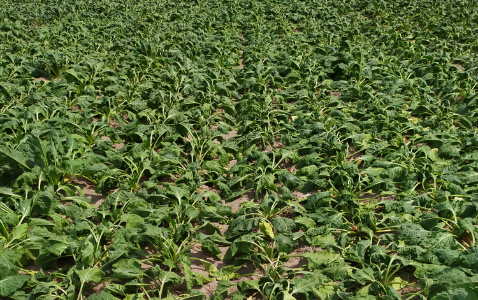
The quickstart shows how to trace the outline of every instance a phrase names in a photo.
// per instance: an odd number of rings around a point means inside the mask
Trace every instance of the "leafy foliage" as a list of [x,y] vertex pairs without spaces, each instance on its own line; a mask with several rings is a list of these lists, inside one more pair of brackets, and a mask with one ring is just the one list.
[[277,1],[88,1],[0,1],[0,229],[0,297],[16,299],[59,298],[76,299],[205,299],[206,285],[215,281],[214,299],[373,299],[477,299],[478,168],[477,107],[477,1]]

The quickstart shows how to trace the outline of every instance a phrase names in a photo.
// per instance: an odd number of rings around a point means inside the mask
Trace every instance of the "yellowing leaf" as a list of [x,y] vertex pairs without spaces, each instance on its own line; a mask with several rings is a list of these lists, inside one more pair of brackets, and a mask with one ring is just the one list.
[[260,221],[259,226],[260,231],[271,238],[274,238],[274,234],[272,226],[269,222]]
[[392,287],[397,291],[406,287],[407,286],[407,282],[401,278],[397,276],[398,277],[394,277],[392,281]]

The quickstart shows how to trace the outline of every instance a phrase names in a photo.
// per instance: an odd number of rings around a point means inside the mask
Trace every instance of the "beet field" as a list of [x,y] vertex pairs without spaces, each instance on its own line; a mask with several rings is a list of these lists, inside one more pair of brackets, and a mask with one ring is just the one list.
[[0,0],[0,300],[33,300],[315,300],[419,300],[478,299],[478,11],[478,0],[260,0],[188,0]]

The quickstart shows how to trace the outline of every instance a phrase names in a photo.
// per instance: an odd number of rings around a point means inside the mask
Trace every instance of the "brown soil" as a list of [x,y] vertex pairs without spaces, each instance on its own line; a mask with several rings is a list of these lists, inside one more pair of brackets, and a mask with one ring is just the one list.
[[[125,143],[124,145],[124,139],[121,143],[113,144],[112,146],[115,150],[119,150],[124,147]],[[111,139],[107,136],[101,136],[100,138],[105,141],[110,141]]]
[[275,138],[274,143],[271,145],[267,144],[263,152],[270,152],[274,149],[279,149],[284,147],[285,145],[284,143],[280,141],[280,137],[276,137],[278,138]]
[[169,183],[171,184],[175,182],[175,180],[179,177],[177,177],[173,175],[172,175],[168,177],[163,177],[161,180],[161,182],[165,183]]
[[238,162],[236,161],[238,160],[234,159],[230,161],[227,167],[227,169],[231,170],[230,169]]
[[219,228],[221,234],[224,234],[228,229],[229,225],[225,224],[222,224],[218,222],[209,222],[213,225]]
[[243,50],[240,50],[239,52],[241,56],[241,57],[239,61],[239,65],[236,67],[239,69],[243,69],[244,67],[243,63],[244,59],[242,58],[243,52]]
[[465,68],[460,64],[451,64],[454,66],[463,71],[467,70],[465,69],[467,68]]
[[107,282],[100,283],[90,288],[85,289],[83,293],[83,295],[84,299],[85,299],[94,294],[98,294],[102,292],[106,287],[107,285],[111,283],[111,281],[107,281]]
[[[191,270],[205,276],[211,276],[206,270],[204,266],[202,260],[210,263],[219,270],[227,265],[222,261],[229,246],[217,246],[221,251],[221,261],[216,257],[212,257],[204,254],[201,249],[201,245],[196,243],[191,249],[191,258],[193,258],[191,261]],[[216,279],[211,282],[204,284],[199,290],[205,294],[208,300],[214,294],[216,290],[218,285],[218,281]],[[261,272],[256,269],[254,265],[247,265],[238,270],[237,273],[241,275]],[[244,280],[255,279],[259,279],[259,276],[249,276],[242,276],[230,282],[238,283]],[[222,233],[226,231],[228,227],[224,225],[218,224],[213,224],[221,228]],[[238,289],[232,286],[229,292],[231,293]]]
[[[288,261],[284,263],[284,265],[287,269],[300,268],[304,265],[308,264],[307,263],[307,259],[303,257],[293,257],[288,260]],[[305,253],[311,253],[315,251],[321,250],[321,248],[317,247],[313,247],[305,244],[303,243],[299,243],[299,245],[288,255],[301,255]]]
[[124,142],[120,143],[114,144],[112,146],[115,150],[119,150],[123,148],[125,144],[124,143]]
[[228,203],[222,202],[225,203],[223,204],[231,207],[233,212],[235,212],[239,210],[242,204],[242,203],[247,202],[253,201],[254,200],[255,192],[252,190],[247,192],[231,202]]
[[395,195],[384,196],[380,197],[381,193],[361,193],[358,198],[360,201],[361,202],[366,203],[371,201],[369,200],[374,200],[380,202],[380,201],[391,200],[395,200],[397,196]]
[[[238,134],[236,130],[233,130],[231,131],[227,134],[223,134],[221,135],[224,140],[227,140],[234,137],[238,136]],[[220,142],[216,139],[213,141],[217,144],[220,144]]]
[[91,199],[91,204],[92,204],[97,207],[98,207],[104,202],[105,198],[106,197],[101,194],[99,194],[95,192],[95,186],[85,179],[80,177],[81,178],[75,178],[71,183],[78,186],[82,189],[84,196]]
[[[241,275],[252,274],[256,275],[251,275],[243,276],[230,281],[236,284],[245,280],[258,280],[263,274],[262,270],[251,264],[243,267],[236,272]],[[224,263],[216,258],[212,258],[203,254],[200,249],[201,245],[196,245],[191,251],[191,257],[202,259],[211,263],[218,269],[225,267]],[[292,257],[283,265],[288,269],[299,268],[307,264],[307,260],[302,257]],[[318,247],[312,247],[301,243],[289,254],[294,255],[299,255],[320,250],[322,249]],[[216,279],[200,288],[200,291],[204,293],[208,299],[215,293],[218,283]],[[210,275],[205,269],[201,261],[197,260],[192,260],[192,270],[206,276]],[[228,248],[227,246],[219,246],[219,248],[222,252],[221,257],[222,259]],[[229,288],[229,294],[237,291],[237,285]],[[256,296],[252,295],[249,299],[260,299],[256,294]]]
[[117,120],[115,119],[111,119],[109,122],[110,127],[111,127],[115,129],[121,128],[120,127],[120,126]]
[[289,162],[282,162],[280,165],[281,168],[283,169],[287,169],[290,173],[295,174],[297,171],[296,164]]
[[[45,77],[37,77],[39,78],[35,78],[32,80],[39,82],[43,81],[48,83],[49,82],[52,80]],[[54,78],[58,81],[60,81],[63,79],[61,78]]]
[[330,96],[333,96],[339,98],[341,96],[341,92],[333,91],[331,91],[330,94]]
[[[412,293],[417,293],[421,291],[422,289],[422,287],[418,286],[407,286],[403,288],[397,291],[397,292],[401,297],[402,295],[402,299],[407,299],[409,298],[403,295],[406,295]],[[420,284],[420,280],[414,277],[413,274],[410,274],[410,277],[413,279],[409,281],[409,283],[414,285],[418,285]],[[418,299],[418,297],[415,297],[411,299]]]
[[38,78],[34,78],[35,81],[39,82],[43,81],[46,82],[50,82],[50,80],[48,78],[44,77],[40,77]]
[[[255,193],[252,189],[234,200],[230,202],[226,202],[223,198],[222,201],[223,205],[229,206],[231,207],[233,212],[235,212],[240,209],[242,203],[245,202],[253,201],[254,199]],[[204,192],[211,191],[220,194],[220,190],[216,187],[218,186],[201,185],[199,188],[199,193]],[[222,225],[221,223],[220,227],[218,222],[217,225],[216,226],[220,228],[225,226],[226,228],[222,229],[221,228],[221,232],[225,232],[227,230],[227,225]],[[212,222],[212,224],[216,224],[215,222]]]
[[230,131],[228,134],[223,134],[222,136],[224,140],[227,140],[234,137],[238,136],[238,132],[235,130]]
[[358,159],[362,156],[365,155],[365,152],[363,151],[356,152],[352,150],[350,150],[347,155],[349,156],[348,159],[350,160],[354,159]]
[[211,191],[216,193],[219,194],[220,190],[214,185],[215,186],[204,185],[204,184],[199,187],[200,192],[203,191],[203,192],[207,192]]
[[311,193],[303,193],[299,191],[294,191],[291,193],[294,198],[298,199],[302,199],[307,197],[313,194]]
[[252,264],[248,265],[246,265],[237,271],[237,273],[241,275],[250,274],[259,274],[257,275],[252,275],[242,276],[238,278],[231,281],[232,282],[236,284],[236,285],[232,287],[229,291],[229,293],[231,293],[237,291],[237,283],[238,283],[245,280],[257,280],[261,279],[259,275],[264,275],[263,271]]
[[243,69],[244,68],[243,61],[243,60],[242,57],[239,61],[239,65],[236,67],[239,69]]

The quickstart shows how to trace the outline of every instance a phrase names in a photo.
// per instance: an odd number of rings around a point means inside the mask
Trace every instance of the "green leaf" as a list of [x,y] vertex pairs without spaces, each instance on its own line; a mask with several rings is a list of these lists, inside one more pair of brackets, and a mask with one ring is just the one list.
[[92,281],[97,283],[101,281],[105,275],[105,274],[101,269],[95,268],[89,268],[87,269],[79,270],[75,270],[75,271],[79,278],[81,283],[83,284],[87,282]]
[[280,171],[278,178],[288,189],[293,190],[297,189],[302,184],[302,180],[297,176],[294,175],[288,171],[282,171],[281,173]]
[[336,284],[326,284],[314,289],[312,291],[314,295],[320,299],[333,299],[333,296],[337,293],[338,287]]
[[238,289],[241,291],[246,291],[251,290],[260,291],[260,287],[259,282],[258,280],[244,280],[238,283]]
[[82,251],[81,256],[81,261],[84,265],[89,266],[90,266],[93,264],[94,260],[94,246],[91,242],[87,241],[86,244],[86,245]]
[[319,168],[315,165],[311,165],[303,167],[297,171],[297,174],[301,176],[309,176],[316,173]]
[[9,158],[25,168],[29,170],[31,169],[27,166],[27,157],[22,153],[16,150],[5,147],[0,147],[0,159],[2,155],[7,158]]
[[296,300],[296,298],[289,293],[290,292],[285,291],[283,293],[282,291],[283,297],[282,299],[285,300]]
[[238,270],[243,266],[225,266],[223,267],[219,270],[212,264],[208,262],[204,261],[202,261],[205,268],[209,275],[215,277],[219,280],[222,281],[226,281],[234,279],[238,277],[240,275],[235,272]]
[[144,225],[144,219],[141,217],[137,215],[131,214],[127,214],[122,216],[122,219],[126,221],[126,228],[137,228],[142,226],[143,223]]
[[331,234],[327,234],[329,235],[318,235],[313,238],[311,244],[314,246],[318,246],[324,248],[331,245],[336,245],[337,243],[333,235]]
[[460,155],[460,148],[451,144],[448,143],[443,145],[438,149],[438,155],[445,158],[458,158]]
[[64,251],[69,248],[69,245],[62,241],[49,240],[47,245],[45,246],[44,250],[45,252],[53,254],[58,257],[61,256]]
[[121,284],[117,284],[111,283],[104,288],[107,290],[113,292],[111,293],[116,293],[120,295],[125,296],[126,294],[126,286]]
[[120,299],[114,296],[108,292],[106,291],[102,291],[101,293],[95,294],[92,295],[87,298],[89,300],[118,300]]
[[0,295],[4,297],[6,297],[12,294],[19,289],[28,281],[30,277],[27,275],[13,275],[15,276],[10,276],[0,280]]
[[423,241],[428,237],[429,233],[425,230],[418,224],[411,223],[407,223],[400,226],[397,233],[398,233],[398,237],[400,240],[404,240],[412,244],[418,244]]
[[144,293],[136,293],[134,294],[127,294],[124,298],[123,300],[140,300],[145,298]]
[[235,283],[233,283],[229,281],[220,281],[218,284],[218,285],[212,299],[215,300],[222,300],[226,298],[227,297],[229,288],[235,286]]
[[203,260],[202,262],[206,270],[209,274],[209,275],[214,277],[218,276],[219,273],[218,270],[213,264]]
[[14,229],[11,235],[12,241],[14,240],[18,240],[23,239],[26,235],[28,231],[29,226],[25,223],[21,224]]
[[279,216],[279,217],[274,218],[272,221],[272,225],[275,230],[279,233],[292,233],[296,225],[295,221],[292,219]]
[[432,297],[429,299],[434,300],[446,300],[451,299],[456,300],[467,299],[465,300],[471,299],[475,300],[478,299],[478,290],[475,285],[475,287],[457,287],[449,288],[444,291],[437,293]]
[[241,266],[223,266],[219,271],[218,276],[217,274],[217,279],[221,281],[229,281],[239,277],[240,276],[236,271],[243,267]]
[[277,187],[274,183],[275,178],[274,174],[265,174],[259,178],[257,185],[257,190],[259,193],[266,190],[277,191]]
[[218,161],[212,160],[214,161],[205,161],[203,164],[203,168],[208,171],[210,172],[214,172],[218,174],[220,174],[224,173],[225,170],[224,167],[222,167]]
[[309,252],[304,254],[303,256],[308,260],[308,268],[312,270],[319,269],[328,265],[334,262],[343,260],[340,255],[336,253],[329,250],[321,250],[314,253]]
[[293,279],[294,286],[292,294],[303,294],[307,295],[312,293],[320,299],[327,299],[330,297],[325,297],[326,291],[332,287],[333,292],[336,285],[328,285],[326,284],[332,280],[324,275],[318,272],[314,272],[312,273],[305,273],[303,277],[299,278],[297,277]]
[[295,218],[295,222],[304,226],[306,230],[310,229],[315,227],[316,225],[315,221],[311,218],[303,216],[300,216]]
[[167,194],[175,198],[178,202],[179,203],[181,203],[183,198],[187,198],[191,195],[190,194],[189,190],[182,186],[169,185],[167,190]]
[[21,196],[14,193],[13,192],[12,188],[2,187],[0,187],[0,194],[6,195],[14,197],[19,197]]
[[191,269],[190,265],[189,265],[185,263],[181,263],[181,264],[183,270],[186,286],[186,287],[189,293],[193,285],[193,282],[194,278]]
[[121,260],[114,264],[113,265],[113,278],[123,279],[124,278],[140,278],[143,273],[144,272],[140,269],[141,265],[140,262],[136,259],[121,259]]
[[35,204],[33,208],[33,209],[36,213],[43,214],[48,214],[53,207],[54,207],[57,202],[54,191],[52,186],[48,186],[45,190],[35,195],[36,198],[34,202]]
[[9,275],[13,275],[17,273],[19,268],[14,264],[21,258],[17,256],[19,252],[14,249],[10,249],[8,250],[0,250],[0,270],[2,270],[2,272],[0,272],[0,278],[5,278]]
[[[364,286],[356,291],[355,290],[355,295],[357,299],[367,300],[369,299],[371,300],[376,298],[371,295],[370,296],[370,291],[372,284],[367,284],[369,285]],[[358,297],[360,298],[357,298]]]
[[208,283],[214,281],[214,278],[209,277],[199,273],[193,271],[192,274],[193,275],[195,280],[195,284],[202,286],[206,283]]
[[343,261],[339,261],[332,264],[324,269],[322,270],[323,274],[327,276],[336,281],[347,279],[352,273],[353,268],[347,263]]
[[181,277],[177,274],[171,271],[167,271],[161,270],[160,271],[157,277],[156,278],[160,280],[163,285],[176,285],[181,283],[182,281],[182,277]]
[[292,235],[280,234],[276,234],[278,235],[275,235],[274,239],[276,242],[277,251],[285,253],[290,253],[295,245],[295,243]]
[[364,269],[360,269],[355,272],[352,276],[352,278],[356,280],[359,283],[363,285],[370,283],[375,281],[375,277],[372,269],[370,268],[366,268]]
[[219,259],[221,259],[221,255],[222,251],[217,247],[216,243],[209,239],[203,240],[201,250],[205,253],[216,257]]

